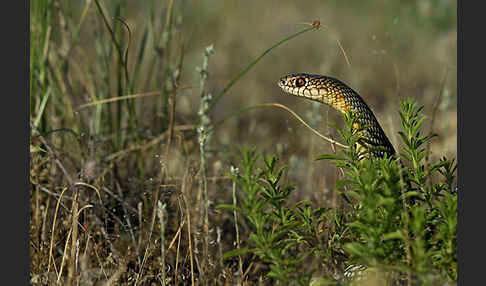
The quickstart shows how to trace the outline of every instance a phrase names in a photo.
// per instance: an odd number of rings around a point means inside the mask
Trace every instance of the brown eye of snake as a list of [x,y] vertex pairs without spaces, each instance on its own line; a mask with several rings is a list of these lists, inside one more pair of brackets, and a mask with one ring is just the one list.
[[295,86],[298,87],[300,87],[304,85],[305,84],[305,80],[302,78],[297,78],[295,82]]

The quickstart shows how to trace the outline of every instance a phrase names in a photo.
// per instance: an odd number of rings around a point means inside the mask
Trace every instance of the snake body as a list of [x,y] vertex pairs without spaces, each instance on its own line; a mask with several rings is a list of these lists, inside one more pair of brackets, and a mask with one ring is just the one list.
[[356,116],[357,127],[362,128],[360,145],[368,149],[373,156],[378,157],[383,157],[384,155],[393,156],[395,152],[394,148],[385,134],[378,121],[371,110],[359,94],[347,85],[339,80],[328,76],[300,73],[286,75],[280,78],[277,85],[287,93],[329,105],[345,115],[348,111]]

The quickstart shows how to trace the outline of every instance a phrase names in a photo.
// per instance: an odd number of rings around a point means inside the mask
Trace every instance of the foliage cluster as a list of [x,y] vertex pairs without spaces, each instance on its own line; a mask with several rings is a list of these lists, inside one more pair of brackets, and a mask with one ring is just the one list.
[[[426,144],[434,135],[421,135],[421,127],[425,118],[414,100],[402,100],[401,108],[402,129],[399,133],[404,143],[399,156],[379,158],[368,156],[356,144],[360,139],[360,130],[353,128],[356,118],[350,114],[345,117],[346,127],[338,130],[343,140],[350,147],[342,150],[340,155],[323,155],[318,158],[331,160],[345,175],[336,185],[347,204],[347,210],[342,212],[320,207],[314,208],[309,201],[289,202],[289,195],[296,188],[283,182],[284,167],[277,167],[277,158],[273,156],[263,158],[263,168],[257,168],[256,163],[259,157],[254,150],[243,150],[240,161],[241,175],[233,177],[241,188],[239,204],[233,206],[227,205],[221,207],[237,210],[247,221],[253,231],[245,240],[247,247],[226,253],[227,257],[251,253],[259,261],[268,266],[267,277],[285,285],[292,284],[307,285],[312,282],[313,273],[329,273],[319,279],[319,283],[362,279],[368,273],[379,272],[386,285],[433,285],[437,283],[450,283],[457,280],[457,242],[456,238],[457,224],[457,195],[454,185],[456,166],[454,159],[443,158],[438,162],[428,162]],[[302,266],[302,262],[310,257],[317,261],[313,270]],[[362,265],[357,273],[346,273],[344,266]]]

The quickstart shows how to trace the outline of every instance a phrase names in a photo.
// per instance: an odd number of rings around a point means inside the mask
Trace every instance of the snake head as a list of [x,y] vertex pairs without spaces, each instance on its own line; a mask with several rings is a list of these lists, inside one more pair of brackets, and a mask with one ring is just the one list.
[[287,93],[291,94],[295,96],[302,97],[312,100],[318,101],[322,103],[329,104],[326,96],[328,93],[328,87],[321,82],[327,78],[319,75],[306,74],[302,73],[292,73],[284,76],[280,78],[277,84],[283,90]]
[[308,80],[308,77],[303,74],[290,74],[284,76],[280,78],[278,82],[278,86],[288,92],[286,89],[295,88],[299,88],[303,87],[307,84]]

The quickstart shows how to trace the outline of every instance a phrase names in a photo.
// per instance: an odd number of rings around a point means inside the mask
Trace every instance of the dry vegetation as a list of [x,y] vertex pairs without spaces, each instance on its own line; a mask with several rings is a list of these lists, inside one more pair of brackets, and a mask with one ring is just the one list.
[[[274,102],[286,105],[323,134],[339,140],[337,132],[326,125],[329,121],[343,126],[342,117],[328,107],[283,95],[275,83],[280,76],[293,72],[327,74],[341,79],[359,92],[372,108],[394,145],[400,146],[399,98],[410,97],[418,100],[428,118],[423,127],[425,133],[432,131],[440,134],[430,142],[431,160],[456,156],[456,1],[306,1],[306,5],[297,1],[73,1],[40,0],[31,2],[30,125],[30,276],[32,285],[164,285],[237,285],[263,285],[273,283],[265,277],[268,267],[250,255],[223,260],[223,253],[236,248],[235,216],[232,211],[215,207],[221,204],[232,204],[234,183],[229,169],[240,164],[237,158],[241,147],[254,147],[260,153],[277,155],[280,163],[289,166],[282,181],[298,187],[289,196],[290,203],[308,199],[313,206],[340,210],[345,205],[334,184],[343,176],[337,167],[327,161],[314,161],[321,153],[335,153],[335,149],[281,109],[269,106],[239,111],[254,105]],[[308,21],[321,20],[321,28],[309,30],[273,49],[241,77],[236,77],[268,48],[290,35],[309,28]],[[249,223],[239,216],[238,234],[241,241],[252,231]],[[318,276],[339,276],[342,268],[321,268]],[[308,258],[303,267],[315,267],[316,261]],[[337,39],[351,61],[348,66]]]

